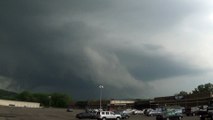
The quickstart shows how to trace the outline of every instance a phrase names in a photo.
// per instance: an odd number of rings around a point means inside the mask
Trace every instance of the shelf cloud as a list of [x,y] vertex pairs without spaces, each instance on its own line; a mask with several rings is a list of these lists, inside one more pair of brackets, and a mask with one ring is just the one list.
[[[129,1],[131,0],[117,1],[112,0],[104,1],[95,0],[89,1],[72,1],[60,0],[30,1],[20,0],[18,1],[0,1],[0,12],[1,16],[0,23],[0,79],[1,83],[0,88],[15,91],[29,90],[35,92],[61,92],[69,94],[75,99],[98,99],[99,91],[98,85],[102,84],[104,86],[103,97],[108,98],[148,98],[158,96],[172,95],[181,90],[189,91],[194,88],[199,84],[204,84],[204,82],[211,82],[213,64],[212,49],[213,7],[213,2],[208,1],[192,0],[187,1],[181,0],[163,0],[155,1],[151,0]],[[194,78],[197,81],[190,83]],[[177,84],[182,87],[173,87]],[[185,87],[185,83],[191,84]]]

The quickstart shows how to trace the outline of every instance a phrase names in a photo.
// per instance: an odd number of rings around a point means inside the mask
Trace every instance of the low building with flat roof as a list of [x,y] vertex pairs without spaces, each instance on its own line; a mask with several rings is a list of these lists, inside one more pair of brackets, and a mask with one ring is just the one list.
[[135,103],[135,100],[117,100],[111,99],[113,100],[110,100],[109,106],[111,110],[114,109],[120,109],[133,108]]
[[[120,109],[133,108],[135,103],[135,100],[123,100],[119,99],[121,100],[116,99],[112,99],[110,100],[102,100],[101,105],[103,109],[114,110]],[[99,108],[100,106],[100,101],[98,100],[94,100],[96,101],[90,101],[86,102],[89,104],[87,106],[90,108]]]
[[40,103],[32,102],[19,101],[11,100],[6,100],[0,99],[0,106],[6,106],[21,107],[36,108],[40,108]]
[[210,101],[212,101],[213,100],[213,96],[212,92],[204,92],[202,93],[192,94],[181,96],[174,96],[158,97],[154,98],[154,104],[156,104],[160,106],[173,106],[177,105],[186,107],[199,106],[204,105],[208,105]]

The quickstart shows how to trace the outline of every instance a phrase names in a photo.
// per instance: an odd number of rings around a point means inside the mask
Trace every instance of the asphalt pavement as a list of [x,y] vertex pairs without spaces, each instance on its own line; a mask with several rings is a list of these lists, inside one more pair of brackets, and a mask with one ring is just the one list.
[[[80,120],[76,118],[75,119],[76,114],[82,112],[84,111],[82,110],[73,110],[73,112],[67,112],[66,109],[48,108],[25,108],[7,107],[0,107],[0,120]],[[126,120],[155,120],[155,117],[149,117],[142,115],[131,115],[129,119]],[[184,115],[183,120],[199,120],[199,116],[193,116],[187,117],[189,116],[185,116]],[[90,119],[82,119],[85,120],[92,120]],[[95,120],[94,118],[93,120]]]

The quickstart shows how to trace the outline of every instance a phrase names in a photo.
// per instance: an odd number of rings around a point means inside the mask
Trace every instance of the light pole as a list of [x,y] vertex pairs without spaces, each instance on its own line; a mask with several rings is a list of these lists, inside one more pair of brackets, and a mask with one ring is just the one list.
[[103,85],[99,85],[100,91],[100,111],[102,107],[101,104],[102,93],[102,89],[105,87]]
[[51,100],[52,96],[48,96],[49,100],[49,107],[51,107]]

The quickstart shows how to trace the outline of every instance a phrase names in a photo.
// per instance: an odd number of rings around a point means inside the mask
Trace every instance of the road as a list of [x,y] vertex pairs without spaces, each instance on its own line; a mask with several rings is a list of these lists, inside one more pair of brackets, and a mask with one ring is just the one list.
[[[79,120],[74,116],[78,113],[82,112],[82,110],[75,110],[72,112],[66,112],[66,109],[47,108],[25,108],[7,107],[0,107],[0,120]],[[128,119],[126,120],[155,120],[155,117],[149,117],[142,115],[130,115],[132,116]],[[198,116],[190,117],[184,116],[183,120],[199,120],[199,118]],[[83,119],[86,120],[92,120],[90,119]]]

